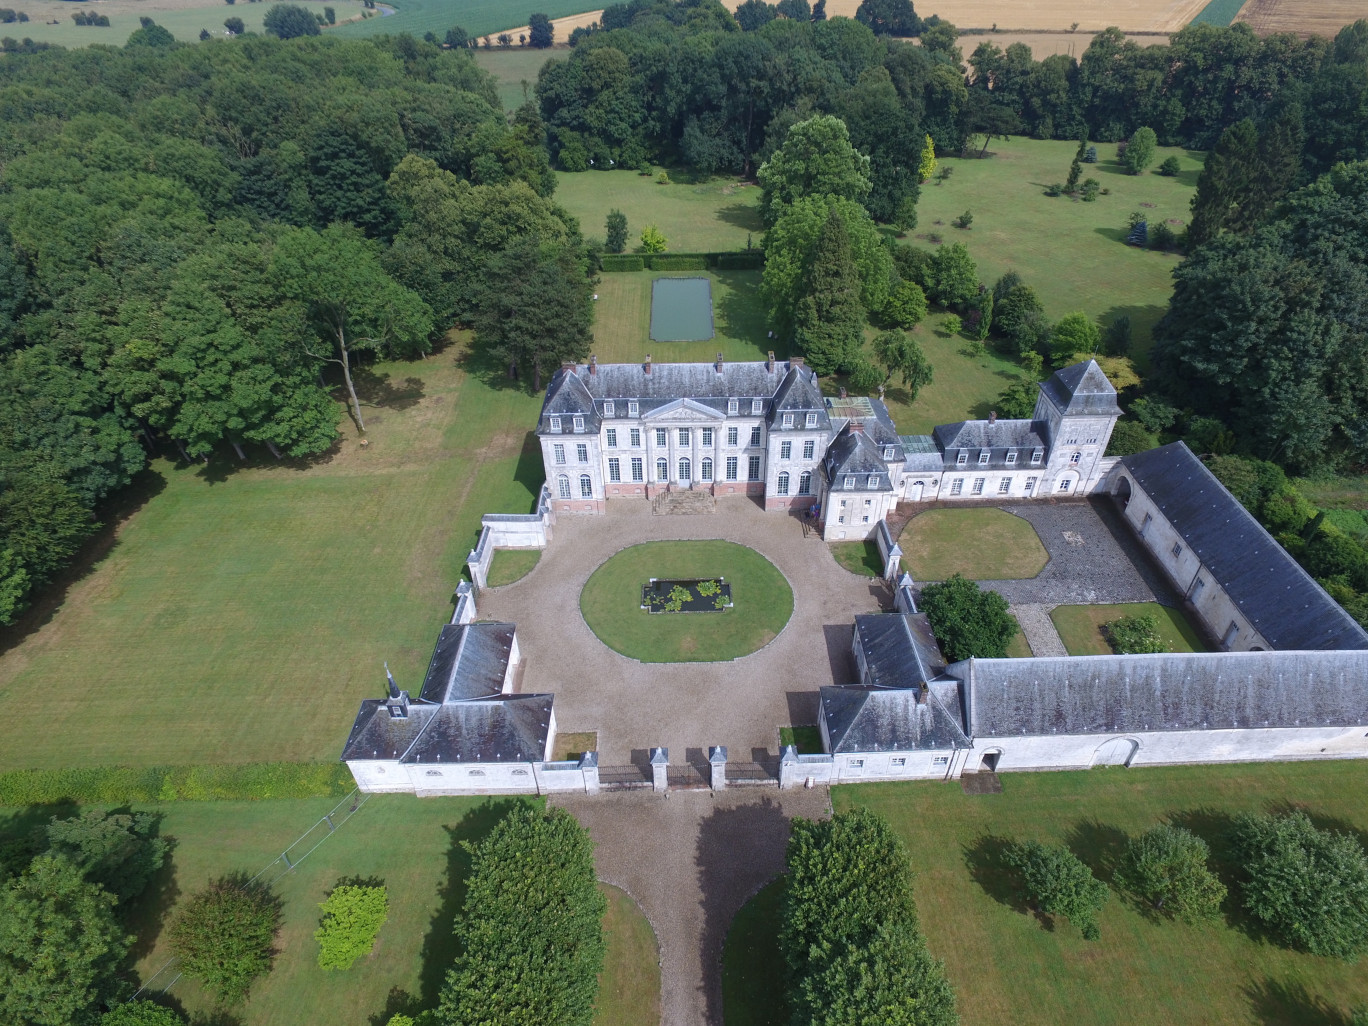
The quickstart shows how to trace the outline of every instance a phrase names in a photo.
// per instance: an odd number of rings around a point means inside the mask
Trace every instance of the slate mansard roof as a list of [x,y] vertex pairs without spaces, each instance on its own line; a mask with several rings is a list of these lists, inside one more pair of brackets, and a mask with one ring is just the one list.
[[[892,486],[888,467],[882,456],[882,451],[855,421],[847,424],[828,448],[823,461],[830,492],[878,492],[891,490]],[[850,484],[845,483],[848,476],[854,479]]]
[[1368,723],[1368,653],[1285,651],[967,660],[949,665],[945,675],[960,680],[966,734],[975,737],[1037,736],[1226,729],[1341,727]]
[[1116,390],[1094,359],[1088,360],[1059,370],[1040,386],[1043,394],[1061,412],[1076,415],[1094,414],[1112,416],[1120,416]]
[[[770,413],[781,393],[787,409],[817,411],[826,427],[825,413],[820,398],[814,373],[805,366],[784,361],[765,362],[586,364],[558,369],[548,385],[538,427],[539,433],[550,433],[550,415],[586,417],[586,432],[597,432],[601,424],[604,401],[639,403],[639,416],[645,416],[662,407],[689,399],[724,416],[729,398],[744,400],[738,415],[752,415],[746,400],[763,399],[762,416]],[[614,409],[615,417],[627,417],[626,406]],[[569,433],[570,424],[562,424],[564,433]]]
[[916,687],[939,676],[944,670],[946,665],[926,614],[878,613],[874,614],[860,614],[855,617],[855,631],[864,656],[868,683],[879,687],[900,688]]
[[[1045,425],[1041,422],[1026,420],[999,420],[991,421],[983,420],[965,421],[934,427],[932,437],[943,456],[943,466],[947,469],[958,469],[957,456],[962,450],[970,454],[965,467],[982,466],[997,469],[1011,466],[1015,469],[1029,468],[1034,450],[1041,450],[1043,459],[1047,448]],[[989,463],[978,464],[979,453],[986,449],[990,452]],[[1006,461],[1009,451],[1017,452],[1016,464],[1009,465]]]
[[471,763],[539,761],[544,757],[554,700],[551,694],[503,694],[502,689],[512,651],[515,629],[514,624],[493,622],[442,627],[419,698],[408,704],[406,717],[392,717],[386,700],[364,700],[342,755],[342,760],[394,760],[404,763]]
[[1124,458],[1120,461],[1252,625],[1277,650],[1368,649],[1368,633],[1319,586],[1226,489],[1182,441]]
[[924,695],[921,689],[885,688],[861,685],[824,686],[820,690],[821,713],[826,724],[831,754],[889,751],[949,750],[972,747],[960,726],[955,684],[930,684]]

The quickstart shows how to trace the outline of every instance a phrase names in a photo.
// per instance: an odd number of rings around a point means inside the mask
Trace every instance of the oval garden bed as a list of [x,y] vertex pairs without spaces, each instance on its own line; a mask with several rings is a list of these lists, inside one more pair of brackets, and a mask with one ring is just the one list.
[[[793,594],[785,578],[767,559],[743,545],[716,540],[655,542],[629,547],[614,555],[591,575],[581,594],[580,603],[585,622],[604,643],[617,652],[644,662],[726,661],[756,651],[779,634],[793,611]],[[685,603],[679,611],[651,612],[644,604],[645,594],[654,581],[696,585],[702,582],[725,582],[730,605],[716,609],[710,596],[707,608],[691,612]]]

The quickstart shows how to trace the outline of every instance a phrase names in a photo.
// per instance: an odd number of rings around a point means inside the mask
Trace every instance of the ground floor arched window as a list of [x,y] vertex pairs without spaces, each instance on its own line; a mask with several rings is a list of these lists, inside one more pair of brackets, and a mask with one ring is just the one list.
[[691,480],[691,461],[687,458],[681,458],[678,463],[678,480],[682,483],[689,483]]
[[790,487],[790,475],[786,472],[782,472],[778,475],[777,484],[777,494],[781,496],[788,496]]
[[581,475],[580,480],[580,485],[581,497],[586,498],[593,498],[593,486],[591,477],[588,475]]
[[566,475],[560,475],[557,482],[558,488],[558,494],[561,499],[567,499],[571,498],[571,491],[569,479]]
[[805,496],[811,494],[811,488],[812,476],[810,472],[803,472],[800,476],[799,480],[798,495]]
[[656,463],[656,475],[657,481],[662,482],[668,481],[668,461],[664,458],[659,458]]
[[701,465],[701,480],[705,482],[709,482],[713,480],[713,462],[711,458],[703,458]]

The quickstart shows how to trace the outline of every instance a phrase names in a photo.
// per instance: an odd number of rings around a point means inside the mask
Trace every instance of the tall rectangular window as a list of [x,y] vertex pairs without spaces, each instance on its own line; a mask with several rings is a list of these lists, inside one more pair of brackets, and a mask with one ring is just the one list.
[[891,446],[885,446],[883,452],[883,458],[886,460],[893,460],[895,457],[895,447]]
[[641,431],[637,428],[632,428],[630,431],[630,445],[634,448],[638,448],[642,445],[641,438]]
[[603,413],[605,417],[615,417],[615,402],[610,400],[603,403]]
[[985,482],[985,478],[979,477],[974,479],[972,494],[976,495],[980,495],[982,494]]
[[606,430],[605,434],[606,444],[609,448],[617,448],[617,430],[611,428]]
[[576,448],[577,454],[577,461],[580,463],[588,463],[589,459],[588,454],[588,448],[586,444],[577,444]]
[[713,428],[702,428],[702,445],[705,447],[711,447],[713,444]]
[[805,440],[803,444],[803,458],[809,460],[814,458],[815,450],[815,440]]
[[639,404],[635,401],[628,401],[628,412],[629,416],[639,416]]
[[748,459],[748,481],[756,481],[760,480],[760,467],[761,461],[759,456],[750,456]]
[[658,447],[665,447],[668,443],[666,429],[658,428],[655,432],[655,445]]
[[952,480],[951,496],[957,496],[961,494],[964,481],[964,478],[956,478]]
[[734,427],[727,428],[727,444],[730,446],[736,446],[738,443],[738,428]]
[[564,465],[566,462],[566,454],[564,444],[553,444],[553,451],[554,463],[558,465]]
[[872,488],[877,488],[879,484],[879,479],[878,475],[869,475],[867,481],[867,487]]
[[759,446],[761,443],[761,428],[757,426],[752,427],[749,445],[753,447]]
[[1026,495],[1032,495],[1034,492],[1038,478],[1034,477],[1028,477],[1025,486],[1024,491]]
[[807,412],[805,420],[805,426],[809,428],[814,428],[817,426],[818,416],[816,412]]
[[583,416],[573,416],[573,430],[577,433],[583,431],[585,424]]
[[581,498],[592,498],[593,494],[592,479],[587,475],[581,475],[580,480]]
[[792,456],[792,441],[783,441],[781,444],[780,458],[784,460],[789,460]]
[[760,415],[763,411],[763,403],[761,399],[757,398],[752,400],[751,405],[751,413],[754,415]]
[[782,420],[782,426],[787,429],[794,427],[794,414],[785,412],[783,415]]
[[619,458],[610,458],[608,462],[609,478],[610,482],[616,483],[621,481],[620,462]]
[[735,399],[729,399],[728,404],[728,414],[734,415],[739,412],[739,400]]
[[562,429],[561,418],[558,416],[552,416],[549,418],[550,428],[551,432],[560,432]]
[[731,481],[736,481],[738,477],[738,458],[734,456],[729,456],[726,462],[726,480]]
[[690,445],[690,429],[686,428],[680,428],[677,433],[678,439],[678,444],[681,446],[686,446]]
[[635,457],[631,459],[631,473],[633,482],[643,482],[643,460],[639,457]]
[[1008,494],[1010,490],[1011,478],[1005,477],[999,481],[998,494]]

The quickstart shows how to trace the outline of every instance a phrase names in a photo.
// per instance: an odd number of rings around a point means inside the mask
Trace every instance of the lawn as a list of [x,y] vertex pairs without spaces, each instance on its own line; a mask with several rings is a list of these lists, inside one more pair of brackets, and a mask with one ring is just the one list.
[[[346,420],[336,452],[312,465],[277,464],[263,451],[249,450],[250,462],[188,466],[160,459],[138,481],[136,508],[91,545],[89,559],[7,634],[0,675],[0,769],[336,759],[361,699],[382,694],[386,659],[402,687],[416,688],[485,512],[529,513],[544,474],[533,428],[541,398],[502,386],[501,371],[462,363],[462,346],[454,345],[424,361],[364,368],[358,383],[369,404],[367,449]],[[34,694],[46,695],[42,731],[24,713]]]
[[877,544],[873,539],[864,541],[838,542],[830,544],[831,552],[837,563],[849,572],[862,576],[877,578],[881,577],[884,569],[884,563]]
[[1204,652],[1208,650],[1197,633],[1181,610],[1156,603],[1058,606],[1049,614],[1070,655],[1110,655],[1113,651],[1102,631],[1103,624],[1125,616],[1154,616],[1158,619],[1160,637],[1169,652]]
[[[568,52],[560,50],[535,50],[528,48],[515,47],[507,50],[496,48],[487,50],[480,49],[473,52],[477,64],[497,78],[499,98],[506,112],[515,110],[529,98],[535,101],[534,89],[542,66],[549,60],[565,60]],[[524,95],[523,83],[527,84],[527,96]]]
[[[1368,829],[1368,764],[1361,761],[1132,769],[1002,775],[1002,794],[967,796],[953,783],[876,784],[833,788],[832,797],[837,811],[864,804],[887,818],[908,845],[916,871],[915,893],[930,952],[945,960],[964,1024],[1129,1026],[1141,1022],[1181,1026],[1216,1023],[1244,1026],[1307,1026],[1339,1024],[1349,1006],[1368,1003],[1368,974],[1359,966],[1284,950],[1248,934],[1234,900],[1227,903],[1228,921],[1197,927],[1151,921],[1114,895],[1100,917],[1101,941],[1088,943],[1066,922],[1049,923],[1021,911],[996,861],[996,843],[979,844],[983,838],[1031,838],[1067,844],[1107,880],[1122,840],[1174,815],[1208,841],[1219,856],[1225,849],[1221,838],[1233,814],[1294,804],[1305,805],[1314,816],[1348,825],[1362,837]],[[1230,864],[1220,864],[1221,875],[1231,884]]]
[[819,726],[810,725],[804,726],[780,727],[780,746],[796,746],[799,754],[823,754],[823,748]]
[[487,585],[492,588],[511,584],[525,577],[538,564],[541,554],[541,550],[513,549],[495,549],[487,575]]
[[646,1026],[660,1021],[660,994],[659,949],[653,929],[631,896],[617,887],[600,885],[609,903],[603,924],[608,943],[604,967],[599,978],[599,989],[593,1026]]
[[1048,561],[1048,556],[1034,529],[1026,520],[996,508],[980,509],[936,509],[915,516],[904,528],[899,542],[911,575],[918,581],[941,581],[959,572],[971,580],[1001,580],[1031,578],[1037,575]]
[[759,891],[735,916],[724,941],[722,963],[723,1026],[787,1026],[789,1017],[784,990],[786,970],[777,937],[783,891],[782,879],[771,883]]
[[[244,3],[229,7],[220,0],[210,0],[169,6],[165,0],[149,3],[138,0],[107,0],[91,8],[110,17],[109,27],[77,26],[70,17],[75,10],[84,8],[62,0],[28,0],[14,7],[29,14],[30,22],[0,25],[0,34],[70,47],[78,47],[96,44],[122,46],[133,32],[140,28],[139,16],[148,16],[183,42],[198,41],[202,28],[221,38],[226,37],[225,17],[240,17],[247,31],[261,33],[265,16],[271,9],[271,3]],[[332,6],[339,21],[360,17],[364,8],[360,0],[298,0],[299,5],[322,15],[326,6]],[[58,25],[45,24],[55,19]],[[338,27],[324,31],[337,32]]]
[[628,251],[637,251],[642,229],[652,223],[666,236],[668,253],[742,251],[749,243],[759,249],[764,229],[759,212],[760,188],[731,178],[707,178],[695,181],[691,176],[679,176],[669,185],[659,185],[655,177],[628,170],[575,172],[558,172],[558,188],[553,198],[578,218],[585,237],[604,238],[606,218],[611,209],[620,209],[628,219]]
[[[614,555],[592,574],[581,593],[580,606],[586,623],[605,644],[621,654],[646,662],[720,661],[734,659],[763,647],[783,629],[793,610],[793,594],[783,575],[759,554],[744,546],[724,541],[672,541],[631,546]],[[710,578],[723,577],[732,588],[733,607],[718,612],[650,613],[641,608],[641,591],[651,578]]]
[[461,26],[472,36],[482,36],[527,23],[530,13],[541,12],[554,19],[601,8],[602,4],[587,0],[534,0],[525,4],[514,4],[504,0],[380,0],[398,10],[389,17],[375,18],[336,29],[340,33],[354,36],[397,35],[406,32],[421,38],[426,32],[434,32],[440,39],[452,26]]
[[[1128,213],[1140,210],[1155,224],[1159,219],[1186,222],[1203,154],[1160,146],[1153,167],[1171,155],[1178,157],[1183,171],[1173,179],[1148,171],[1139,176],[1128,176],[1116,160],[1114,144],[1098,144],[1099,162],[1084,166],[1084,177],[1094,177],[1112,192],[1092,203],[1043,195],[1048,184],[1065,181],[1076,143],[1013,138],[1009,141],[993,140],[988,159],[941,158],[940,165],[954,169],[949,181],[922,187],[915,244],[932,249],[928,234],[938,234],[944,242],[963,242],[978,263],[980,278],[990,284],[1007,270],[1016,270],[1039,295],[1051,320],[1080,309],[1106,324],[1123,313],[1131,318],[1135,354],[1147,352],[1151,327],[1166,309],[1171,290],[1170,273],[1180,259],[1177,255],[1140,250],[1124,245]],[[955,229],[950,222],[968,208],[975,217],[970,230]]]
[[1007,658],[1030,658],[1034,655],[1018,623],[1018,631],[1007,644]]

